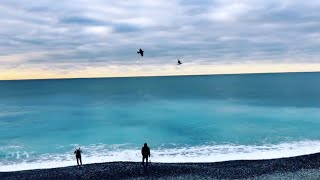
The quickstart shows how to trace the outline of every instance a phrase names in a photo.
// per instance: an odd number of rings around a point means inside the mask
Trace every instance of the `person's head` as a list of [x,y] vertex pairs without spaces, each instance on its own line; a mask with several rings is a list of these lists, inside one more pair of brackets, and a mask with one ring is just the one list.
[[147,147],[147,143],[144,143],[144,147]]

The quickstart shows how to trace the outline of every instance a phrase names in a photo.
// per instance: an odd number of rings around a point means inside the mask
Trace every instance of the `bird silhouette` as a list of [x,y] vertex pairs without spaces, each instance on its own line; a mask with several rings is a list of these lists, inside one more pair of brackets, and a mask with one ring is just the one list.
[[144,51],[142,49],[138,49],[140,50],[136,52],[139,54],[141,54],[142,58],[143,57]]

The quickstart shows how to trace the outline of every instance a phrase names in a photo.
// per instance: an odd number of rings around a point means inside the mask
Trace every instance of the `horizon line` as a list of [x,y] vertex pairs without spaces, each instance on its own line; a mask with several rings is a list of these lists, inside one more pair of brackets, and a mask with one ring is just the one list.
[[316,72],[320,72],[320,63],[267,63],[261,63],[251,62],[249,63],[219,64],[214,64],[204,65],[187,63],[181,66],[163,65],[164,66],[146,65],[133,65],[129,66],[125,65],[97,66],[74,66],[70,65],[70,69],[59,69],[54,66],[50,69],[43,65],[28,67],[28,66],[16,68],[0,69],[0,80],[30,80],[53,79],[69,79],[92,78],[110,78],[133,77],[151,77],[174,76],[210,75],[239,74],[254,74],[269,73]]
[[320,73],[320,70],[316,70],[318,71],[293,71],[273,72],[254,72],[234,73],[225,73],[213,74],[215,73],[209,74],[182,74],[162,75],[147,75],[127,76],[107,76],[87,77],[67,77],[47,78],[36,78],[16,79],[0,79],[0,83],[2,81],[23,81],[52,80],[67,80],[86,79],[103,79],[122,78],[139,78],[158,77],[176,77],[195,76],[212,76],[231,75],[245,75],[264,74],[287,74],[306,73]]

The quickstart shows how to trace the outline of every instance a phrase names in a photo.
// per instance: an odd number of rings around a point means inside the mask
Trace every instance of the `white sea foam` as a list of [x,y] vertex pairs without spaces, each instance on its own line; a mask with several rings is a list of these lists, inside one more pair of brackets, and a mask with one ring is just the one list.
[[[265,159],[269,159],[285,157],[289,157],[320,152],[320,141],[300,141],[302,142],[283,143],[276,145],[271,145],[251,146],[227,144],[225,145],[213,145],[182,147],[162,148],[165,147],[153,148],[151,146],[151,156],[150,160],[153,162],[174,163],[195,162],[215,162],[233,160],[244,160]],[[127,149],[122,146],[108,146],[100,144],[98,145],[94,145],[87,147],[83,147],[83,164],[119,161],[133,161],[137,162],[141,160],[140,148],[135,148]],[[77,163],[71,150],[70,152],[63,154],[45,154],[38,156],[33,159],[29,156],[26,160],[17,163],[9,162],[4,163],[0,161],[0,171],[2,172],[23,170],[36,169],[42,169],[75,165]],[[24,152],[22,153],[26,154],[28,153]]]

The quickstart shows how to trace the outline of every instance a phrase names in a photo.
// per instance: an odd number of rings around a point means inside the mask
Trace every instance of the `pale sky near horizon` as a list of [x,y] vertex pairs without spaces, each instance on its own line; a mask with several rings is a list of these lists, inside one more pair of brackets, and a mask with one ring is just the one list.
[[[207,74],[277,72],[320,71],[319,53],[320,37],[320,1],[282,0],[175,0],[168,1],[160,0],[113,1],[109,0],[71,0],[65,1],[43,0],[0,0],[0,79],[25,79],[91,77],[137,76]],[[145,56],[141,57],[136,53],[139,48],[145,49]],[[178,58],[185,64],[179,66],[175,65]]]

